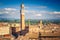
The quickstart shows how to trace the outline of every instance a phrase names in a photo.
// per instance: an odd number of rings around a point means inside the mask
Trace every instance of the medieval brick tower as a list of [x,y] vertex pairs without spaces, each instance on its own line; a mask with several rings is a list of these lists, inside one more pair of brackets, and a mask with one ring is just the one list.
[[22,2],[21,7],[20,13],[21,17],[21,30],[24,30],[25,28],[25,21],[24,10],[24,4]]
[[43,28],[42,19],[40,22],[40,29],[42,29]]

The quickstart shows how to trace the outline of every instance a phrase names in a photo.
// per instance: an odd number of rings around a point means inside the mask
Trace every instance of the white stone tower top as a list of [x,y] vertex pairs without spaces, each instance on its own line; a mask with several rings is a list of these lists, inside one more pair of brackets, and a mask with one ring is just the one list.
[[24,14],[24,3],[22,3],[21,6],[21,14]]
[[21,7],[22,8],[24,8],[24,4],[22,2]]

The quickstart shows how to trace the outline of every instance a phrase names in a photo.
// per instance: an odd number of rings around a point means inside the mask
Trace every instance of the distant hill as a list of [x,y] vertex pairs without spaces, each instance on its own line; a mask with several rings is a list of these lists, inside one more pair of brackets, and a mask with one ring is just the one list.
[[[20,19],[16,19],[10,18],[0,18],[0,22],[15,22],[19,23],[20,21]],[[60,23],[60,19],[43,19],[42,18],[43,24],[46,23],[54,23],[59,24]],[[33,24],[35,24],[40,23],[38,22],[42,19],[30,19],[30,23]],[[25,21],[27,25],[29,20],[27,18]]]

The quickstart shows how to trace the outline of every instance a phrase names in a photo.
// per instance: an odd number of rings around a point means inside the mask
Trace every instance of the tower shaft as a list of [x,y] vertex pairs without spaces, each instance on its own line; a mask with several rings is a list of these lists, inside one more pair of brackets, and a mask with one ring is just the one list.
[[25,21],[24,10],[24,4],[22,4],[21,7],[21,30],[24,30],[25,28]]
[[41,19],[40,24],[40,29],[42,29],[43,24]]

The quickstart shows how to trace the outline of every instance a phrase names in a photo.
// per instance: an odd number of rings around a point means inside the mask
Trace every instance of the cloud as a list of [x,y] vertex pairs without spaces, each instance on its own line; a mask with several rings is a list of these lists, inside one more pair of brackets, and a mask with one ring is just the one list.
[[38,12],[34,10],[25,10],[25,13],[30,13],[34,14]]
[[[19,12],[19,10],[16,9],[16,8],[3,8],[3,9],[0,9],[0,15],[2,15],[2,16],[0,16],[0,17],[6,17],[7,18],[8,17],[8,18],[19,18],[21,16],[19,15],[20,12]],[[4,15],[4,16],[3,15]]]
[[[43,10],[31,10],[25,9],[25,13],[24,11],[25,15],[25,17],[28,18],[42,18],[43,15],[44,18],[47,17],[45,18],[50,17],[60,17],[59,13],[60,15],[60,12],[55,11],[51,12]],[[20,18],[20,10],[18,10],[15,8],[2,8],[4,9],[0,9],[0,14],[6,14],[8,14],[8,16],[7,15],[6,16],[7,18],[9,16],[9,17],[14,18]],[[4,17],[4,16],[3,15],[3,17]]]
[[25,10],[25,14],[26,13],[30,14],[28,13],[37,14],[41,14],[50,13],[48,11],[44,11],[36,10]]
[[47,6],[32,6],[28,7],[30,6],[25,6],[25,8],[47,8]]
[[58,18],[60,17],[60,12],[55,11],[49,12],[51,11],[44,11],[43,9],[43,11],[31,10],[26,10],[26,12],[29,16],[31,13],[31,16],[41,17],[41,16],[45,17],[49,17]]
[[30,8],[27,6],[25,6],[25,8]]
[[[42,16],[42,14],[43,12],[35,10],[25,10],[25,13],[28,17],[29,15],[32,16],[38,17]],[[41,12],[41,13],[40,14],[40,12]]]
[[17,9],[13,8],[5,8],[0,10],[0,14],[7,14],[18,13],[19,11]]
[[35,14],[35,16],[42,16],[42,14]]
[[55,12],[57,11],[53,12],[56,14],[60,14],[60,12]]
[[54,11],[55,12],[50,12],[50,14],[60,14],[60,12]]
[[56,15],[56,17],[60,18],[60,15]]
[[12,8],[4,8],[5,10],[12,11],[16,11],[18,9]]
[[46,16],[44,15],[48,16],[49,15],[55,17],[60,17],[60,12],[54,11],[51,12],[47,11],[43,11],[31,10],[25,10],[25,13],[29,14],[27,15],[31,14],[37,16],[42,16],[42,15]]

